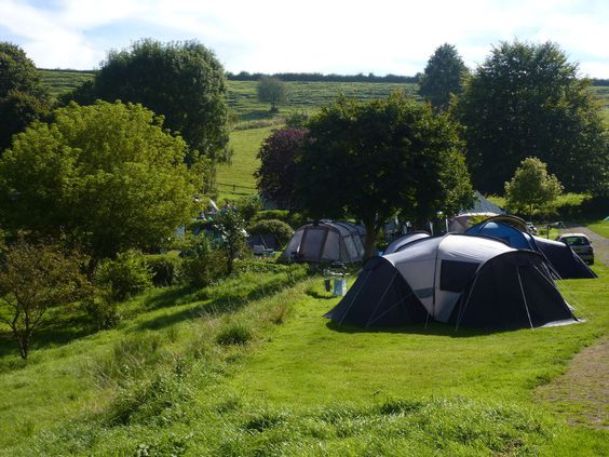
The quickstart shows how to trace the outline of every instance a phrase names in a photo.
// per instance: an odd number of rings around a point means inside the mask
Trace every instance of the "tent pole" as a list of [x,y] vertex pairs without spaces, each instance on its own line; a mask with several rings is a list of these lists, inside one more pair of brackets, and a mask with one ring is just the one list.
[[473,280],[471,287],[468,294],[467,299],[459,311],[459,315],[458,315],[456,324],[455,331],[459,331],[459,326],[462,319],[462,317],[466,309],[469,304],[472,294],[477,282],[478,275],[476,272],[476,275]]
[[[379,307],[388,291],[392,285],[395,279],[399,273],[397,269],[397,267],[391,280],[387,286],[385,290],[377,302],[377,303],[371,316],[374,316]],[[366,324],[366,328],[368,328],[371,322],[372,318],[373,317],[371,317]]]
[[401,298],[396,302],[389,307],[375,319],[368,324],[373,324],[390,311],[401,302],[406,300],[412,296],[415,295],[413,291],[407,295],[406,296]]
[[524,290],[521,278],[520,271],[520,266],[516,266],[517,271],[517,275],[521,292],[525,307],[525,308],[530,325],[531,329],[534,329],[529,310]]
[[341,320],[340,320],[339,324],[342,325],[343,322],[350,309],[354,303],[361,290],[362,290],[366,283],[371,273],[371,270],[369,270],[366,277],[364,281],[355,294]]

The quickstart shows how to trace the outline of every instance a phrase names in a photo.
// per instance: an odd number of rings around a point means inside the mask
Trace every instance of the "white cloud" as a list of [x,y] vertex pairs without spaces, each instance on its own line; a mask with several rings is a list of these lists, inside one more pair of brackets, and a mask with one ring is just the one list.
[[[123,48],[139,38],[140,29],[156,31],[165,39],[198,39],[213,50],[230,71],[313,71],[346,73],[361,72],[413,74],[421,70],[436,47],[445,42],[454,43],[470,67],[483,62],[492,45],[504,40],[555,41],[563,47],[572,60],[580,61],[582,72],[603,72],[592,74],[598,77],[609,77],[609,50],[605,46],[608,36],[605,25],[609,19],[609,6],[600,1],[556,0],[469,1],[437,0],[409,2],[396,0],[354,1],[311,0],[307,2],[227,0],[221,1],[167,0],[61,0],[52,8],[36,8],[17,0],[0,0],[0,28],[20,38],[19,42],[39,66],[54,67],[92,68],[101,60],[109,48]],[[107,31],[117,24],[125,25],[118,38]]]

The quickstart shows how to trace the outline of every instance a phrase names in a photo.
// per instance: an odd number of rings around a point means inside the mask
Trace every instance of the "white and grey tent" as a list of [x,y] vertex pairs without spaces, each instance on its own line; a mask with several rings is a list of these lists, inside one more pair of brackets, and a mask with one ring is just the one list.
[[289,261],[320,262],[341,262],[346,264],[361,261],[364,255],[364,242],[365,232],[362,227],[346,222],[339,222],[323,221],[304,225],[296,230],[282,255],[283,259]]
[[396,239],[390,243],[384,251],[384,255],[394,253],[402,249],[407,245],[413,242],[430,237],[430,233],[423,231],[414,231],[406,234]]
[[353,324],[367,327],[401,325],[434,320],[459,326],[482,328],[505,328],[537,327],[556,321],[575,321],[576,319],[550,277],[541,255],[536,252],[517,250],[500,241],[474,236],[448,234],[442,237],[424,239],[408,244],[398,252],[369,260],[353,286],[337,306],[325,315],[339,324]]

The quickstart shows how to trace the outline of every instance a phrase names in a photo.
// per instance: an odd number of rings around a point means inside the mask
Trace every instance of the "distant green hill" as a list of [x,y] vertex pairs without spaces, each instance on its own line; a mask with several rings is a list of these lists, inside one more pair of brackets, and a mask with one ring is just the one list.
[[94,75],[94,71],[63,70],[57,69],[40,69],[42,82],[46,85],[53,96],[57,97],[74,89],[85,82],[93,79]]

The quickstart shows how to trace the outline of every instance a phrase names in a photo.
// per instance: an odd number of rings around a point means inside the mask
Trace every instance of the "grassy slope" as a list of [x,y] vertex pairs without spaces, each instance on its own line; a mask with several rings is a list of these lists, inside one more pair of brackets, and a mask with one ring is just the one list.
[[[254,129],[238,130],[231,132],[230,140],[230,144],[233,149],[232,164],[223,164],[218,167],[217,176],[218,189],[220,194],[220,199],[237,199],[245,195],[251,195],[256,193],[256,182],[253,173],[259,166],[259,161],[256,156],[261,145],[265,138],[269,136],[273,128],[271,127],[264,127]],[[242,186],[244,187],[232,187],[232,185]]]
[[604,237],[609,238],[609,221],[602,220],[598,220],[600,221],[597,221],[587,225],[587,227],[591,230]]

